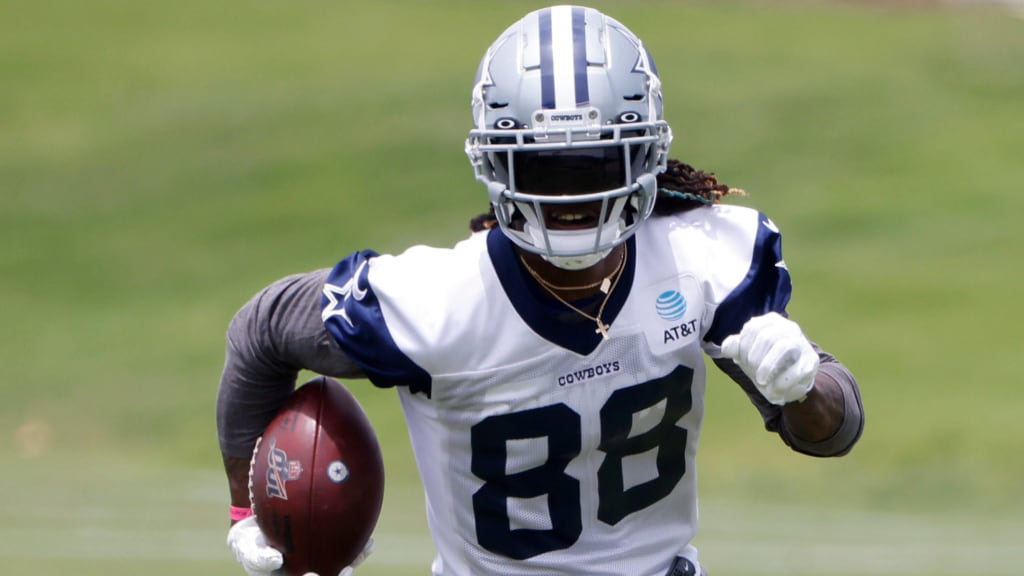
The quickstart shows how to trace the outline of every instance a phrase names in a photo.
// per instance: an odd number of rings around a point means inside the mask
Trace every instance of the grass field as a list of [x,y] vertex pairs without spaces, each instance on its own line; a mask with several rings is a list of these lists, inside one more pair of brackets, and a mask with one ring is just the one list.
[[[464,236],[466,220],[487,206],[461,151],[469,121],[468,92],[478,58],[495,35],[537,3],[296,1],[156,2],[45,0],[0,2],[0,341],[0,494],[0,573],[43,576],[241,574],[224,546],[227,496],[216,445],[213,404],[227,321],[248,295],[282,274],[325,266],[355,248],[397,251],[412,243],[448,244]],[[1012,575],[1024,567],[1024,439],[1021,352],[1024,183],[1024,20],[998,8],[889,7],[822,2],[666,2],[595,2],[645,38],[662,71],[676,155],[751,193],[740,201],[768,212],[783,230],[796,289],[791,311],[813,337],[852,366],[862,385],[869,424],[860,446],[847,458],[826,462],[793,455],[767,433],[737,388],[718,377],[711,384],[700,466],[703,529],[697,543],[715,576]],[[393,395],[357,381],[350,386],[370,413],[385,446],[389,483],[376,552],[359,576],[425,574],[431,551],[406,433]]]

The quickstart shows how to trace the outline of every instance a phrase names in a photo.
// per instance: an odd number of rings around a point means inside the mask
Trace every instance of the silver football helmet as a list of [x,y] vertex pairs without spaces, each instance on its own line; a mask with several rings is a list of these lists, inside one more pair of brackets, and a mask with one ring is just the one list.
[[596,10],[577,6],[557,6],[534,11],[507,29],[488,49],[478,68],[472,95],[474,124],[465,146],[477,179],[486,185],[501,230],[516,244],[565,269],[582,269],[596,264],[616,246],[630,237],[652,212],[656,194],[656,175],[665,170],[672,131],[663,119],[661,85],[653,59],[640,40],[622,24]]

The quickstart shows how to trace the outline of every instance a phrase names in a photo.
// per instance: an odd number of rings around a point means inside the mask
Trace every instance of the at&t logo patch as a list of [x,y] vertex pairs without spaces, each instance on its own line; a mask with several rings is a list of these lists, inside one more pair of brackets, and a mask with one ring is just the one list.
[[[659,317],[664,320],[675,323],[683,319],[686,314],[688,306],[687,301],[681,292],[675,289],[671,289],[660,292],[655,303],[655,309]],[[675,325],[668,329],[663,330],[663,344],[676,341],[696,334],[696,319],[692,319]]]
[[656,310],[659,316],[664,319],[670,321],[676,321],[682,319],[686,312],[687,308],[687,302],[681,293],[676,290],[668,290],[660,293],[656,301]]

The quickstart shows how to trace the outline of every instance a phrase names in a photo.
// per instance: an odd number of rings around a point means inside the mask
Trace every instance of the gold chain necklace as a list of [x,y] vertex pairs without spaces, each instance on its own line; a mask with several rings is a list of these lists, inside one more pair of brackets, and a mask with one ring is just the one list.
[[600,292],[607,294],[610,290],[611,278],[620,272],[625,262],[625,247],[620,254],[620,257],[615,269],[603,279],[589,284],[577,286],[560,286],[549,282],[543,278],[531,267],[528,264],[520,253],[520,259],[524,266],[541,285],[551,290],[570,291],[577,291],[588,290],[600,286]]
[[[590,289],[600,284],[605,295],[595,316],[588,314],[557,294],[554,290],[582,290],[584,286],[563,288],[555,286],[542,278],[526,261],[520,254],[520,260],[528,272],[541,286],[544,290],[561,303],[585,318],[595,322],[596,326],[595,332],[601,335],[604,340],[609,339],[608,330],[611,326],[603,322],[601,318],[612,293],[617,285],[625,266],[627,250],[624,246],[620,260],[616,268],[611,274],[600,281],[587,286]],[[614,281],[610,280],[614,275]]]

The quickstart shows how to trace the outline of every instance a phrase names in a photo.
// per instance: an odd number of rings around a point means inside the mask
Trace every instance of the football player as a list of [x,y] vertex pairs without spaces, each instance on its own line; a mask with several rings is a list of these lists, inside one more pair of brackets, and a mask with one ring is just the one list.
[[237,313],[228,330],[227,359],[218,394],[218,430],[232,496],[230,546],[249,575],[264,575],[280,566],[281,554],[266,545],[248,514],[247,471],[254,442],[295,385],[300,368],[340,378],[367,378],[377,387],[397,389],[426,494],[428,521],[436,549],[434,575],[693,575],[706,573],[692,543],[697,529],[696,457],[705,403],[705,355],[745,391],[768,427],[795,451],[814,456],[839,456],[849,451],[861,435],[863,415],[857,384],[848,368],[808,339],[786,312],[792,288],[777,225],[757,210],[718,203],[730,190],[709,174],[668,158],[672,132],[663,115],[661,85],[652,55],[625,25],[591,8],[559,6],[531,12],[500,35],[481,60],[472,93],[473,123],[465,147],[477,179],[486,187],[491,209],[471,222],[472,234],[451,248],[415,247],[395,256],[360,250],[332,267],[283,279],[262,290]]

